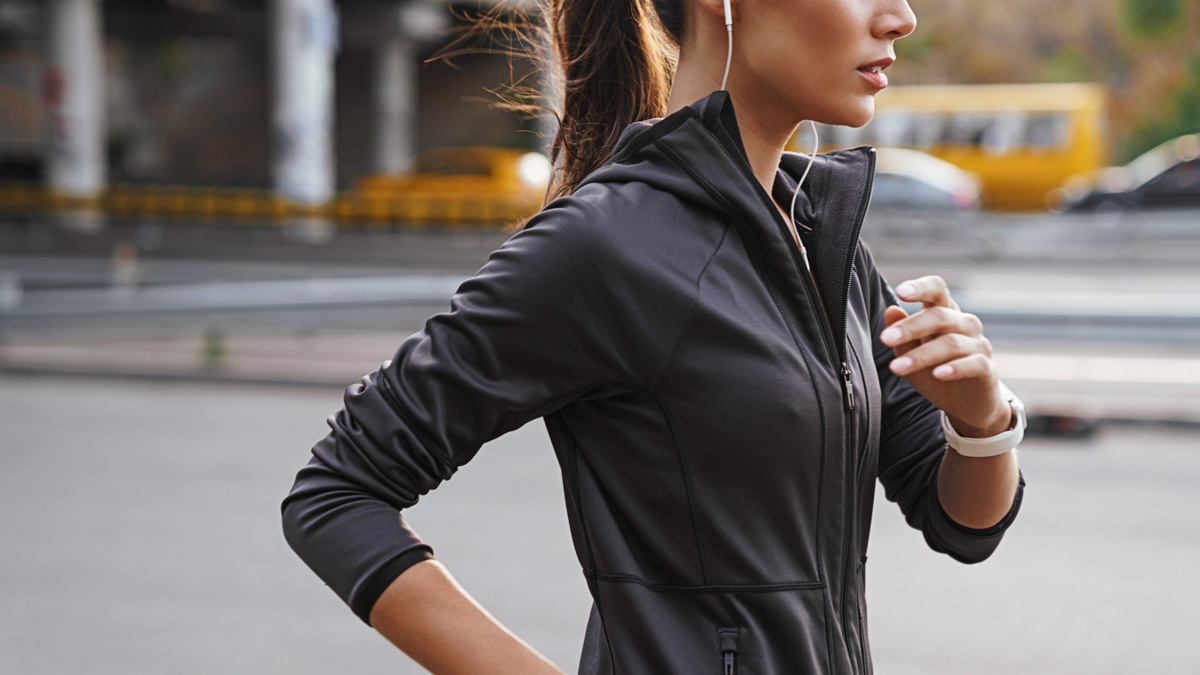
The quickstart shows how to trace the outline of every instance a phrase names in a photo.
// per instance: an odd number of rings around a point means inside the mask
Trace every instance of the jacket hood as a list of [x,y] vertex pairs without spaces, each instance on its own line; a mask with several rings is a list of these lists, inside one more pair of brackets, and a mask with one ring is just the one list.
[[[719,90],[664,118],[655,118],[634,122],[622,130],[611,158],[581,183],[642,182],[723,213],[763,236],[774,253],[775,263],[794,270],[791,252],[795,249],[781,214],[772,204],[772,199],[786,209],[790,204],[798,182],[810,160],[808,155],[784,151],[770,197],[752,173],[729,92]],[[817,155],[796,201],[795,212],[798,222],[812,228],[812,232],[801,232],[830,317],[842,319],[847,282],[857,248],[858,236],[869,201],[875,161],[875,148],[861,146]]]
[[[640,181],[730,214],[762,217],[773,212],[767,196],[753,175],[740,134],[732,100],[727,91],[716,91],[669,116],[633,122],[622,131],[610,159],[581,183]],[[852,216],[862,196],[865,205],[864,187],[868,187],[874,167],[875,148],[860,146],[817,155],[812,169],[796,202],[796,214],[802,223],[809,224],[842,220],[846,214],[840,205],[850,208]],[[770,197],[788,207],[799,179],[810,160],[808,155],[784,151]],[[686,164],[685,172],[680,174],[681,163]]]

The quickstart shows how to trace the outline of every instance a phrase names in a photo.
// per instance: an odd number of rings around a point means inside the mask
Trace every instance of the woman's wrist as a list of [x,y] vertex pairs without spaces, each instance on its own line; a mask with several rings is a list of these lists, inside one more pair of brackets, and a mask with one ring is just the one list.
[[954,429],[960,435],[967,438],[986,438],[1000,434],[1012,429],[1015,419],[1015,412],[1007,400],[1001,399],[1000,405],[994,412],[988,421],[982,426],[974,426],[957,417],[947,414],[948,418]]
[[484,672],[496,675],[562,675],[562,671],[502,625],[464,590],[438,561],[426,560],[408,568],[388,586],[371,611],[371,626],[415,661],[432,673],[453,675]]

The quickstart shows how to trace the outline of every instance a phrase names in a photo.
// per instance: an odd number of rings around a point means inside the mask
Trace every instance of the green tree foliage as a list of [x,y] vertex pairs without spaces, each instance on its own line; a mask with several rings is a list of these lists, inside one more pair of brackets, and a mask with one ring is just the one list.
[[1123,159],[1127,159],[1176,136],[1200,132],[1200,39],[1196,36],[1200,27],[1200,0],[1121,0],[1121,31],[1147,60],[1158,63],[1163,84],[1153,106],[1147,106],[1133,119],[1132,130],[1118,146]]
[[1114,162],[1121,163],[1171,137],[1200,130],[1200,0],[1010,0],[989,3],[976,0],[908,0],[919,20],[915,34],[896,43],[899,60],[889,71],[897,84],[965,84],[1084,81],[1105,84],[1111,93],[1110,118],[1116,152]]
[[1130,36],[1143,41],[1151,42],[1179,32],[1186,24],[1184,0],[1122,0],[1121,5],[1122,25]]

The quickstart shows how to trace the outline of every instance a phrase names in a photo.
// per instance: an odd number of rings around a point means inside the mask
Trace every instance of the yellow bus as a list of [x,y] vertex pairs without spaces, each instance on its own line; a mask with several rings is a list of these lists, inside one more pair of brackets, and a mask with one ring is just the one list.
[[[911,148],[924,151],[978,175],[983,185],[982,205],[995,210],[1045,210],[1049,193],[1071,175],[1088,173],[1108,165],[1111,153],[1107,117],[1107,95],[1103,86],[1086,83],[890,87],[877,96],[875,118],[863,128],[817,125],[823,150],[865,144]],[[807,123],[791,140],[788,150],[810,152],[813,141]]]

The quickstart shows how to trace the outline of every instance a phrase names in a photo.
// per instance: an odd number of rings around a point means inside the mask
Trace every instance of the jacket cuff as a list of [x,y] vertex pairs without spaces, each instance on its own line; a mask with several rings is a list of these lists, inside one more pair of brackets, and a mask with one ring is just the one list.
[[391,583],[405,571],[419,562],[433,559],[432,549],[427,545],[422,545],[417,547],[409,549],[382,565],[363,582],[361,589],[356,595],[351,604],[352,611],[367,625],[371,625],[369,618],[372,609],[378,599]]
[[937,493],[935,480],[933,486],[933,527],[937,536],[945,545],[938,547],[957,561],[970,564],[980,562],[988,558],[998,545],[1005,531],[1011,526],[1019,511],[1023,496],[1025,481],[1022,474],[1018,468],[1018,486],[1010,509],[999,522],[988,528],[971,528],[958,523],[946,513]]

